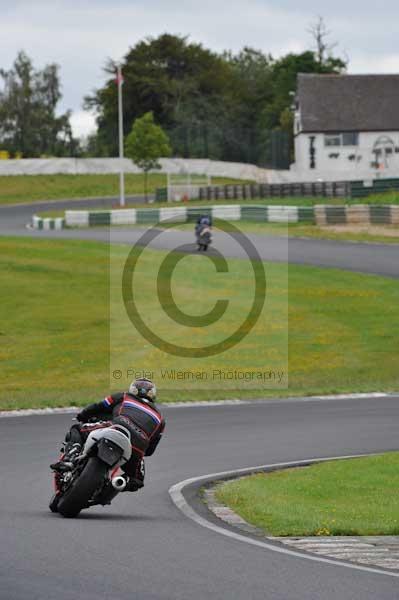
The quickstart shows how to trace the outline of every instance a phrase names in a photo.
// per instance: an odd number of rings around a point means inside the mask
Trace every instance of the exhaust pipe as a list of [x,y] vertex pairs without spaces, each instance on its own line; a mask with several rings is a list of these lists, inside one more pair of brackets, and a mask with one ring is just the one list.
[[125,488],[127,484],[126,479],[122,476],[117,476],[113,478],[111,482],[114,489],[119,492],[122,492]]

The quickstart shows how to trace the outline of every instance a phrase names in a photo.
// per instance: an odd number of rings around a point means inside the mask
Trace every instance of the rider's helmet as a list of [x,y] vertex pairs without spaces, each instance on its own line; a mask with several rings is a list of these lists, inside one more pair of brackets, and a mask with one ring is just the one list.
[[145,401],[154,402],[156,398],[156,387],[154,383],[150,380],[145,378],[141,378],[134,381],[130,384],[129,389],[129,393],[136,397]]
[[210,226],[211,224],[211,220],[209,216],[210,215],[205,214],[203,215],[201,215],[199,222],[202,225],[206,225]]

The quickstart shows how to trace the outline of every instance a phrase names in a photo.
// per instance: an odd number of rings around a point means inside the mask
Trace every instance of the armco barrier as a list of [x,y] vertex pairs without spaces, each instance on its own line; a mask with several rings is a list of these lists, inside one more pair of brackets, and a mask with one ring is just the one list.
[[341,224],[354,224],[365,225],[374,224],[399,225],[399,205],[362,205],[320,205],[305,207],[269,205],[222,205],[202,207],[192,207],[186,206],[144,209],[122,209],[106,211],[85,211],[69,210],[65,212],[65,219],[59,218],[53,219],[36,216],[32,217],[32,227],[36,229],[60,229],[66,226],[76,227],[146,224],[150,225],[168,221],[174,223],[195,222],[200,215],[208,214],[214,219],[222,219],[228,221],[244,221],[282,223],[297,223],[301,222],[312,223],[323,226]]

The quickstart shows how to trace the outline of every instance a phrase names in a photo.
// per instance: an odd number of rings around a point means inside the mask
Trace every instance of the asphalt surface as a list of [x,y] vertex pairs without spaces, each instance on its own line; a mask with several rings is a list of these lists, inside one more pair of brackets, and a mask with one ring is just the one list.
[[[389,277],[399,277],[399,245],[370,244],[310,239],[286,238],[277,236],[248,234],[246,237],[254,244],[261,258],[265,260],[317,266],[341,268],[352,271],[383,275]],[[135,227],[97,228],[79,230],[75,229],[56,231],[33,231],[26,228],[26,224],[30,223],[32,214],[53,208],[65,209],[88,205],[88,201],[73,200],[54,203],[47,202],[0,208],[0,235],[11,235],[41,237],[60,239],[82,239],[134,244],[143,234],[143,230]],[[172,249],[181,244],[193,244],[193,232],[175,230],[163,233],[152,242],[151,247]],[[214,237],[214,247],[226,256],[247,258],[246,252],[237,241],[237,237],[218,232]],[[116,199],[90,200],[90,205],[95,208],[115,205]]]
[[[384,398],[301,401],[283,401],[210,407],[164,408],[168,430],[157,453],[147,460],[146,487],[138,493],[119,495],[111,507],[90,509],[75,520],[66,520],[49,512],[47,506],[51,491],[51,477],[48,467],[71,420],[67,415],[9,418],[0,419],[0,477],[2,482],[0,500],[0,600],[92,600],[102,598],[117,600],[231,600],[399,600],[397,580],[386,575],[373,574],[282,555],[227,538],[203,528],[186,518],[173,504],[168,493],[169,486],[187,478],[269,463],[398,449],[399,396]],[[339,267],[394,277],[399,276],[396,246],[332,243],[309,240],[290,240],[288,252],[289,262]],[[33,210],[28,207],[0,209],[0,234],[87,238],[107,240],[110,234],[104,229],[80,231],[34,232],[23,229]],[[271,260],[287,260],[287,244],[280,238],[250,236],[262,257]],[[215,244],[226,253],[239,254],[236,241],[221,237]],[[116,230],[117,242],[132,241],[132,236],[143,234],[127,228]],[[163,245],[176,245],[176,235],[164,234]],[[190,232],[181,232],[178,243],[184,243]]]
[[232,540],[201,527],[185,517],[173,504],[168,494],[168,487],[184,479],[226,470],[282,461],[396,449],[398,439],[399,397],[375,399],[318,401],[311,402],[285,401],[214,407],[164,408],[168,430],[157,453],[147,460],[146,488],[137,493],[120,495],[109,508],[96,507],[85,512],[77,520],[66,520],[49,512],[47,506],[51,485],[48,465],[54,458],[60,438],[71,422],[68,415],[0,419],[1,482],[0,521],[0,599],[5,600],[77,600],[111,599],[116,600],[217,600],[233,599],[242,600],[393,600],[399,598],[398,580],[388,576],[368,573],[281,555]]

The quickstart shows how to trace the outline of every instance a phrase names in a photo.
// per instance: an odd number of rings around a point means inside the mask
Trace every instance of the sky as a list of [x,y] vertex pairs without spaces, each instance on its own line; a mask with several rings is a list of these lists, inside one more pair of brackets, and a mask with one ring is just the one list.
[[189,36],[189,40],[217,52],[228,50],[237,52],[246,45],[278,57],[289,52],[299,52],[312,48],[312,39],[307,29],[321,15],[331,33],[329,40],[337,43],[334,53],[349,58],[348,73],[399,73],[399,44],[397,34],[397,24],[399,17],[399,2],[395,0],[374,1],[370,0],[336,0],[332,2],[307,0],[147,0],[0,0],[0,68],[9,70],[19,50],[23,49],[31,58],[36,68],[43,68],[46,64],[56,62],[60,67],[63,97],[59,111],[72,110],[72,125],[75,135],[83,137],[95,129],[95,116],[82,109],[83,98],[95,89],[103,86],[106,79],[103,68],[108,57],[118,61],[140,40],[166,33]]

